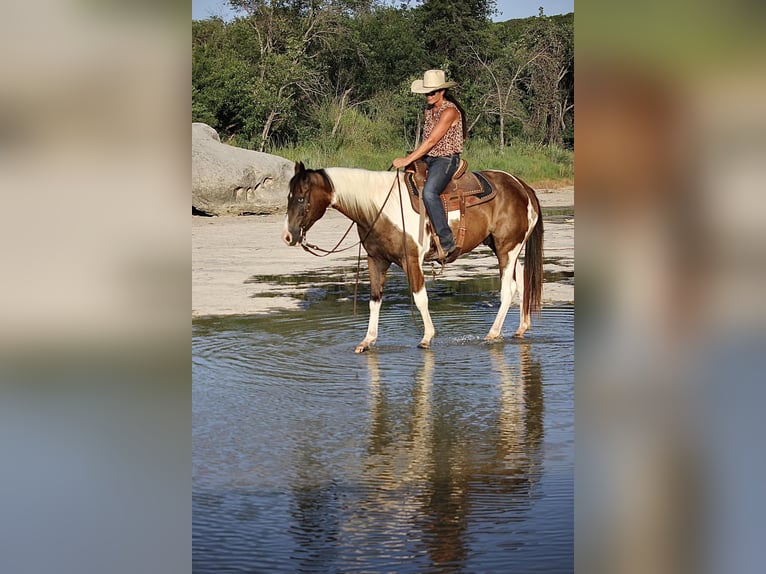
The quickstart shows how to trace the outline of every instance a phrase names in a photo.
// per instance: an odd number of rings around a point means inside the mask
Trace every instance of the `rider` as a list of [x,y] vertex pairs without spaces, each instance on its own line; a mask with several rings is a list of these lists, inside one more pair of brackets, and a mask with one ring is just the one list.
[[[441,70],[429,70],[424,73],[424,78],[413,81],[411,88],[412,93],[425,94],[427,103],[424,124],[424,139],[420,146],[404,158],[395,158],[392,163],[395,168],[402,168],[422,157],[428,166],[428,172],[423,191],[423,201],[435,232],[445,256],[445,263],[453,262],[461,252],[455,243],[440,196],[459,166],[466,129],[465,113],[459,103],[446,89],[458,84],[445,81],[445,73]],[[432,258],[433,253],[428,253],[426,259]]]

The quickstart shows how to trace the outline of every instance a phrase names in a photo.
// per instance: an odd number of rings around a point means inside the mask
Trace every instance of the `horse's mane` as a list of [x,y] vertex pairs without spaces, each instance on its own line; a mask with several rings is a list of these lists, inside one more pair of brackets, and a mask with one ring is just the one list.
[[379,172],[353,168],[340,168],[334,167],[319,170],[330,182],[334,191],[335,204],[352,219],[357,220],[370,221],[375,218],[385,197],[389,190],[394,172]]

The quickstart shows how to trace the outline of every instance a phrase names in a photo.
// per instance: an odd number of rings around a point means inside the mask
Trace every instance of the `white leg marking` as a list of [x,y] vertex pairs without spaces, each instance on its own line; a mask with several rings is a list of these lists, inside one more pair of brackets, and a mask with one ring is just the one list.
[[424,334],[419,346],[426,348],[430,346],[430,343],[436,333],[431,319],[428,307],[428,296],[425,286],[413,295],[416,306],[420,312],[424,325]]
[[375,301],[371,300],[369,303],[369,309],[370,313],[367,334],[361,343],[356,347],[355,352],[359,353],[363,352],[376,342],[378,334],[378,328],[380,309],[383,301]]
[[484,340],[493,340],[497,338],[501,335],[502,328],[513,297],[517,289],[517,282],[513,276],[513,271],[523,244],[519,244],[510,251],[507,266],[503,271],[503,275],[501,283],[501,304],[497,315],[489,332]]

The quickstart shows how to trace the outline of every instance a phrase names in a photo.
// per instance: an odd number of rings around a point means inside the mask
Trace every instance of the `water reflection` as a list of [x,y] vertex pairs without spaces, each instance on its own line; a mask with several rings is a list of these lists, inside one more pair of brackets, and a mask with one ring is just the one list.
[[[529,344],[496,345],[478,349],[488,363],[479,376],[482,381],[461,397],[433,391],[445,378],[441,370],[435,383],[435,355],[430,351],[421,352],[422,361],[412,367],[410,383],[402,387],[402,369],[381,368],[381,357],[375,352],[366,355],[369,396],[368,436],[359,457],[351,485],[322,479],[321,462],[311,456],[319,450],[310,444],[302,445],[295,465],[299,469],[291,486],[293,534],[300,571],[333,571],[341,559],[339,548],[347,548],[346,561],[364,549],[366,563],[381,567],[405,556],[429,557],[421,567],[439,567],[439,572],[463,571],[471,554],[471,545],[482,525],[523,522],[538,496],[536,487],[542,474],[543,414],[542,370]],[[506,549],[522,543],[505,538]],[[373,548],[378,556],[369,556]]]
[[500,397],[498,426],[500,434],[497,461],[504,461],[508,472],[513,475],[526,474],[539,475],[540,456],[544,430],[543,419],[542,369],[539,361],[532,358],[530,343],[522,343],[517,346],[518,352],[518,361],[512,364],[508,363],[502,350],[496,346],[489,349],[494,370],[499,376]]
[[[196,322],[193,343],[193,551],[195,572],[398,572],[561,572],[573,569],[573,408],[573,309],[547,309],[532,338],[487,345],[466,333],[484,332],[494,317],[477,297],[461,303],[462,314],[447,307],[439,308],[442,344],[427,352],[413,347],[408,340],[417,330],[407,313],[389,318],[388,330],[407,342],[390,340],[362,357],[349,351],[348,341],[354,339],[358,324],[326,304],[298,313],[269,317]],[[304,335],[321,331],[318,343]]]

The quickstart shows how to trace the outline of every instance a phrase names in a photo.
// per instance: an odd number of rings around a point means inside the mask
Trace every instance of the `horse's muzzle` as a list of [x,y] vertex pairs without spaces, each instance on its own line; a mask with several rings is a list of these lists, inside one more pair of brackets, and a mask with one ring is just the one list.
[[282,238],[285,243],[290,246],[294,246],[299,243],[302,239],[302,234],[300,230],[296,231],[292,231],[288,229],[284,229]]

